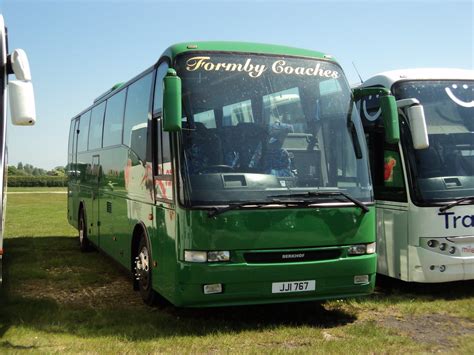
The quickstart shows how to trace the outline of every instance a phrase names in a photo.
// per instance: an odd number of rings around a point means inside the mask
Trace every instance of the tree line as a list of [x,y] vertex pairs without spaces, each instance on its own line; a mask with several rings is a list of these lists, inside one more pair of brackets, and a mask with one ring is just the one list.
[[36,167],[30,164],[24,164],[20,161],[16,166],[12,165],[8,165],[8,175],[11,176],[55,176],[66,177],[66,168],[62,166],[58,166],[50,170],[48,170]]
[[67,186],[66,168],[62,166],[58,166],[50,170],[48,170],[36,167],[30,164],[24,164],[20,161],[16,166],[12,165],[8,166],[8,176],[7,181],[9,187],[62,187]]

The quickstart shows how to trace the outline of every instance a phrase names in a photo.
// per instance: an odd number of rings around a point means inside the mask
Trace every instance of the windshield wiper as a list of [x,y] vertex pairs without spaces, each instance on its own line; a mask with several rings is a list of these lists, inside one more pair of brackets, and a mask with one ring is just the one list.
[[240,209],[241,207],[250,206],[256,206],[260,207],[266,205],[272,204],[275,202],[264,202],[258,201],[260,202],[244,202],[240,203],[230,204],[228,206],[220,207],[212,207],[208,212],[208,217],[211,218],[228,211],[233,210]]
[[474,196],[470,196],[466,197],[460,198],[451,203],[439,208],[439,212],[443,212],[457,205],[459,205],[463,203],[464,202],[468,201],[472,203],[474,202]]
[[301,193],[288,194],[269,196],[270,197],[278,198],[287,197],[292,197],[296,198],[301,197],[301,198],[322,197],[341,196],[345,198],[353,203],[358,207],[365,213],[369,212],[368,207],[362,202],[353,197],[346,193],[339,191],[307,191],[309,192]]

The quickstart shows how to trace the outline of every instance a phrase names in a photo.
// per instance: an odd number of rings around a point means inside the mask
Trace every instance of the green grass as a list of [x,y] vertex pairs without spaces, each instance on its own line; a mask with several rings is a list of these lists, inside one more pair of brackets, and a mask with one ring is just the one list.
[[429,352],[474,353],[474,284],[470,281],[440,286],[416,288],[399,282],[384,282],[373,296],[356,299],[311,303],[205,309],[177,309],[169,305],[152,308],[144,305],[132,288],[129,276],[112,261],[100,253],[80,253],[74,230],[66,222],[66,194],[12,194],[8,196],[4,265],[4,285],[0,300],[0,353],[13,353],[28,351],[39,353],[134,353],[138,352],[155,353],[288,353],[424,353]]

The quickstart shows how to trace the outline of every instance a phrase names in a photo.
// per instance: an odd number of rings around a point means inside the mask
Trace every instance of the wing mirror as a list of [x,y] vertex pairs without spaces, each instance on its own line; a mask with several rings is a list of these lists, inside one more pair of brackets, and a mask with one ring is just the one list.
[[398,100],[397,103],[398,108],[403,109],[405,113],[408,118],[410,130],[412,138],[413,144],[414,149],[425,149],[429,147],[429,140],[425,116],[423,107],[417,99],[411,98],[413,99],[408,99]]
[[182,113],[181,94],[181,79],[177,75],[175,69],[168,69],[167,74],[164,79],[163,116],[163,131],[175,132],[181,130]]
[[397,105],[394,96],[391,95],[390,91],[384,88],[374,87],[368,88],[357,88],[353,89],[354,100],[358,101],[369,95],[380,95],[380,106],[382,113],[383,122],[385,130],[385,140],[389,143],[394,144],[398,143],[400,136],[400,132],[398,116]]
[[17,80],[11,81],[9,83],[9,100],[12,124],[16,125],[33,125],[36,120],[35,103],[33,87],[29,63],[26,53],[21,49],[16,49],[8,56],[9,73],[15,74]]

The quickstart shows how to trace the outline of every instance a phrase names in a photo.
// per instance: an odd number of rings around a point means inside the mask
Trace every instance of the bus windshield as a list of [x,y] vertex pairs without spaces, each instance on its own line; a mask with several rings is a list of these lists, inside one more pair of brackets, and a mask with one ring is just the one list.
[[366,148],[359,116],[352,99],[350,90],[340,67],[328,61],[302,58],[250,54],[210,53],[188,53],[177,58],[176,70],[182,80],[183,102],[183,128],[180,134],[181,154],[180,160],[184,197],[191,205],[203,205],[269,201],[271,196],[316,191],[342,191],[362,201],[372,201],[372,190],[368,170]]
[[474,81],[451,80],[430,80],[428,81],[414,81],[400,82],[394,86],[393,91],[397,99],[412,98],[418,99],[424,108],[430,143],[429,148],[421,150],[414,150],[411,144],[406,145],[411,166],[412,180],[415,184],[415,194],[420,202],[431,202],[446,201],[474,195]]

